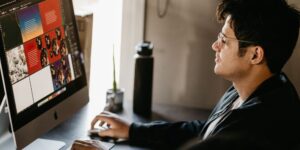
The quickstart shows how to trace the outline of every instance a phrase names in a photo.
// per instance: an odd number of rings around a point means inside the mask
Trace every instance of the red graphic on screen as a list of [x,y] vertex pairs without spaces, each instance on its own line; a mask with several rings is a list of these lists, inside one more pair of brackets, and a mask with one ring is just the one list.
[[[45,1],[39,4],[39,6],[41,17],[43,28],[43,29],[45,33],[58,27],[62,25],[62,20],[60,4],[60,0],[45,0]],[[49,7],[50,6],[52,7]]]
[[48,57],[50,64],[51,64],[61,59],[62,56],[66,56],[68,53],[68,51],[65,38],[64,31],[63,27],[59,27],[44,35],[44,39],[46,44],[45,43],[48,53]]
[[43,35],[37,37],[32,40],[29,41],[24,44],[24,49],[27,62],[28,70],[28,71],[30,75],[49,65],[50,64],[52,64],[68,54],[68,51],[66,43],[64,31],[63,27],[59,27]]
[[41,53],[42,50],[37,48],[36,40],[34,39],[29,41],[24,44],[24,49],[27,63],[28,69],[28,71],[30,75],[38,71],[42,68],[42,64],[40,59]]

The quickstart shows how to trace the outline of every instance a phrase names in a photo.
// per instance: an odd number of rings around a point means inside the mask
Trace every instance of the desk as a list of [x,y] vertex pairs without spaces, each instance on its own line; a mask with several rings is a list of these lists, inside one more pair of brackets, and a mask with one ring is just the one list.
[[[100,106],[98,105],[102,102],[99,102],[92,101],[83,108],[77,113],[69,119],[55,128],[49,131],[49,132],[42,136],[42,138],[49,139],[53,139],[63,141],[67,144],[64,149],[65,149],[71,145],[75,139],[82,139],[80,138],[88,139],[87,131],[90,127],[90,123],[94,116],[101,112]],[[153,104],[153,111],[151,119],[144,118],[134,114],[132,111],[132,103],[128,101],[124,101],[124,108],[123,112],[119,113],[119,115],[131,121],[138,122],[148,122],[152,120],[157,120],[178,121],[183,120],[206,119],[208,116],[210,111],[206,110],[203,110],[192,108],[181,107],[177,106],[159,105]],[[116,144],[113,149],[131,150],[135,150],[144,149],[146,148],[133,147],[126,144]]]

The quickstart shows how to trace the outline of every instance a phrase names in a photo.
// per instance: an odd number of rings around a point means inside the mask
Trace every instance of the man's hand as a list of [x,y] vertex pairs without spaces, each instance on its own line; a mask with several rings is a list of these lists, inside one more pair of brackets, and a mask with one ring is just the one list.
[[72,146],[71,150],[105,150],[104,146],[102,145],[100,141],[92,140],[75,140]]
[[91,129],[93,129],[96,123],[99,122],[101,123],[99,125],[101,126],[106,123],[108,127],[108,129],[103,131],[101,131],[97,134],[102,137],[106,137],[117,138],[128,139],[129,137],[129,129],[130,123],[121,118],[115,114],[105,111],[95,117],[91,123]]

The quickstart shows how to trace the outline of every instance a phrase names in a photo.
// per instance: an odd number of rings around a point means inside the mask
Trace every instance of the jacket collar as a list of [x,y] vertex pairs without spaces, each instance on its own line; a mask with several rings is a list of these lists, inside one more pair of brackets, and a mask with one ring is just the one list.
[[256,89],[246,100],[242,105],[240,108],[241,109],[248,107],[252,107],[261,103],[262,103],[260,97],[264,96],[266,93],[270,92],[275,89],[280,87],[281,86],[285,83],[290,82],[284,73],[277,73],[279,74],[274,74],[274,75],[267,79],[259,85]]

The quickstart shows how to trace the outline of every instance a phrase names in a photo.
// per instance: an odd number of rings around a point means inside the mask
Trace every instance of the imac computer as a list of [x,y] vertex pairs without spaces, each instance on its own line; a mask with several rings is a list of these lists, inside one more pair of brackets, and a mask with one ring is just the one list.
[[1,65],[1,61],[0,64],[0,114],[4,106],[6,97],[4,96],[6,95],[5,92],[5,88],[3,75]]
[[88,103],[88,90],[84,68],[82,52],[80,48],[79,40],[73,7],[72,0],[0,0],[0,58],[2,66],[3,78],[5,90],[1,88],[0,93],[2,102],[4,93],[6,93],[8,109],[12,133],[13,138],[17,149],[22,149],[38,138],[43,134],[62,122]]

